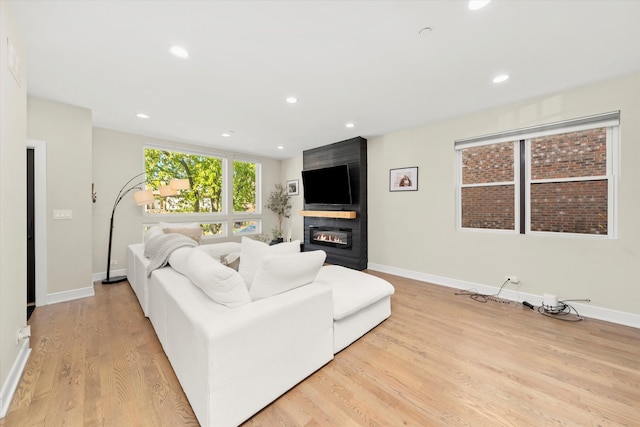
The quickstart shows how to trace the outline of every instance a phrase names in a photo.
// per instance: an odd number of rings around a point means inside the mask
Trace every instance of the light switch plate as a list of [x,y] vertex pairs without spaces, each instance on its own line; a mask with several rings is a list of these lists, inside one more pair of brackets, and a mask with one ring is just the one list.
[[72,210],[66,210],[54,209],[53,212],[53,219],[60,220],[68,220],[72,219]]

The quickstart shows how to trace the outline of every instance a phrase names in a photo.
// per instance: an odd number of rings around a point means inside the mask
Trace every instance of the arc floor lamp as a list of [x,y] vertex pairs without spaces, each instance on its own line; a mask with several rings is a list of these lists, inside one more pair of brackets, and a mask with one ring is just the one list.
[[[136,175],[126,182],[119,192],[114,202],[110,220],[110,224],[106,278],[102,280],[102,284],[112,284],[122,282],[128,278],[124,276],[111,277],[110,274],[112,245],[114,225],[114,218],[117,207],[122,199],[129,193],[136,190],[133,194],[136,205],[141,206],[149,204],[154,202],[154,194],[142,186],[146,183],[146,178],[140,181],[132,184],[145,174],[145,172]],[[177,195],[179,190],[189,189],[189,179],[172,179],[169,185],[160,186],[160,195],[164,197],[169,196]]]

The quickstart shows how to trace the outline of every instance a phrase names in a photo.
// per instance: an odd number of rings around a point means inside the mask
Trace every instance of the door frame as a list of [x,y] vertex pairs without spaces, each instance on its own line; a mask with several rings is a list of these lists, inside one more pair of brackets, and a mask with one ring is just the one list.
[[36,242],[35,251],[35,288],[36,307],[39,306],[47,305],[47,233],[46,180],[46,141],[28,139],[25,147],[34,149],[34,174],[35,228],[34,237]]

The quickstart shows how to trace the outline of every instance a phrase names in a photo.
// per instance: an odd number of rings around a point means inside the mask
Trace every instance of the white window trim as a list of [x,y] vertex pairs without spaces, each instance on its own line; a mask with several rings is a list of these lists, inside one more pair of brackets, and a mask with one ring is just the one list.
[[[462,152],[464,148],[468,148],[499,143],[512,142],[509,140],[505,141],[469,144],[459,148],[456,145],[457,157],[457,167],[458,171],[457,176],[456,190],[457,194],[457,205],[456,209],[457,217],[456,221],[457,231],[468,230],[486,232],[495,232],[513,234],[517,234],[520,227],[519,215],[520,193],[517,189],[520,179],[519,156],[520,158],[520,146],[519,141],[512,141],[514,145],[513,156],[514,167],[513,165],[514,176],[512,181],[506,181],[470,184],[463,184]],[[483,187],[503,186],[506,185],[514,185],[514,228],[509,230],[505,229],[492,229],[465,227],[462,226],[462,188]]]
[[[503,132],[477,137],[454,140],[454,146],[457,156],[456,190],[457,196],[456,217],[456,226],[459,231],[478,231],[494,233],[512,233],[519,234],[520,226],[520,193],[518,189],[520,180],[519,141],[525,139],[526,162],[528,166],[525,181],[525,197],[527,201],[525,208],[525,235],[561,236],[591,239],[618,239],[618,216],[617,212],[618,200],[619,155],[620,139],[619,135],[620,119],[620,110],[607,113],[510,131]],[[514,141],[514,173],[515,185],[514,230],[483,229],[462,227],[462,188],[476,186],[493,185],[500,185],[495,183],[470,184],[462,185],[462,149],[494,144]],[[607,179],[608,185],[608,206],[607,213],[608,231],[606,235],[541,231],[531,231],[531,184],[547,182],[565,182]],[[574,132],[602,127],[606,127],[606,154],[607,158],[606,175],[581,177],[535,180],[531,180],[531,139],[543,136]],[[508,185],[507,181],[502,185]]]
[[[531,167],[528,168],[528,172],[525,184],[525,190],[527,203],[525,214],[526,221],[525,234],[547,236],[565,236],[583,238],[606,240],[617,239],[617,213],[615,209],[617,205],[617,187],[615,184],[617,173],[619,160],[617,154],[617,147],[619,143],[618,136],[618,123],[609,122],[611,126],[606,126],[606,175],[585,176],[564,178],[548,179],[537,179],[535,180],[531,178]],[[546,183],[597,181],[598,180],[607,180],[608,193],[607,202],[607,234],[590,234],[565,232],[539,231],[531,230],[531,184]],[[559,129],[554,134],[574,132],[591,129],[604,127],[601,123],[597,123],[592,126],[585,125],[578,129],[574,128],[567,130]],[[527,164],[531,166],[531,140],[534,137],[525,139]]]
[[[142,212],[145,219],[143,227],[163,222],[169,223],[174,222],[179,223],[183,222],[214,223],[222,224],[222,234],[214,236],[203,236],[203,240],[214,240],[239,236],[233,233],[233,224],[237,221],[257,221],[256,233],[249,233],[241,235],[258,235],[262,233],[263,216],[262,207],[262,165],[260,160],[248,157],[224,154],[219,152],[202,150],[196,150],[179,146],[172,145],[142,144],[143,158],[142,170],[145,170],[144,161],[145,157],[144,153],[145,149],[157,149],[201,156],[214,157],[222,159],[222,168],[223,184],[221,197],[222,201],[222,212],[198,212],[168,213],[162,214]],[[232,161],[252,162],[256,164],[256,212],[231,212],[233,205],[233,170]]]
[[484,183],[468,184],[463,184],[462,183],[461,188],[485,187],[499,186],[510,185],[514,185],[517,183],[514,181],[503,181],[501,182],[488,182]]

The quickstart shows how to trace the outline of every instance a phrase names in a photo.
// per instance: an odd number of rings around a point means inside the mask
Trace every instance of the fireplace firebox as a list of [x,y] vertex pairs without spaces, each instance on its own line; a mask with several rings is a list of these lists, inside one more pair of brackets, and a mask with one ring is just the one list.
[[340,228],[320,226],[309,226],[309,239],[310,243],[344,249],[350,249],[352,246],[352,230],[349,228]]

